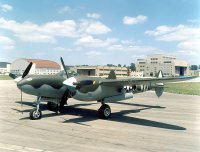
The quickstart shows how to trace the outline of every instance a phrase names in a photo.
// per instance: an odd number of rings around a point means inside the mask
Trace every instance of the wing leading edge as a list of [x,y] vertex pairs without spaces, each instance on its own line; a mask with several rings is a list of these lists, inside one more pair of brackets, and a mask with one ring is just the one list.
[[155,77],[151,78],[130,78],[109,80],[110,79],[105,80],[101,80],[100,84],[103,85],[113,87],[121,87],[131,85],[138,85],[142,84],[147,85],[151,83],[164,83],[173,82],[189,80],[197,77],[186,76],[182,76],[180,77],[163,77],[159,78],[161,77],[153,78]]

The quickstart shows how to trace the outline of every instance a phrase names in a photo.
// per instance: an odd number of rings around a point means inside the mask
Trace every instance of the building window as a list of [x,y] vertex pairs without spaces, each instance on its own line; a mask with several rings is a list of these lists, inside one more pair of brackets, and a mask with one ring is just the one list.
[[164,63],[171,63],[171,61],[164,61]]

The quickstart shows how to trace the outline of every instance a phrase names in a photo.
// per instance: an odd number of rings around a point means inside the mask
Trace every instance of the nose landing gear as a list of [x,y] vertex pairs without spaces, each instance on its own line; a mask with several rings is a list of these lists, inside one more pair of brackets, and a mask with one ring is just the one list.
[[30,111],[30,119],[32,120],[36,120],[41,118],[42,117],[42,113],[40,109],[39,110],[39,106],[41,101],[41,97],[38,97],[36,103],[36,108],[34,108],[34,109]]

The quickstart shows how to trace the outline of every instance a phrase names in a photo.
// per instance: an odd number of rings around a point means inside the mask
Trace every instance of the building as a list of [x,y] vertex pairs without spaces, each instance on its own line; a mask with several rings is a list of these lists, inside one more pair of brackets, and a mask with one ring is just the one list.
[[10,72],[10,63],[6,62],[0,62],[0,75],[8,75]]
[[32,59],[27,59],[22,58],[15,60],[11,65],[10,69],[11,73],[19,75],[22,75],[24,71],[31,61],[33,63],[32,67],[29,73],[33,75],[48,75],[55,74],[61,71],[61,68],[59,64],[53,61],[48,60]]
[[139,78],[143,77],[143,71],[139,72],[135,71],[131,71],[130,74],[130,76],[135,78]]
[[195,70],[194,74],[196,75],[194,76],[199,76],[200,78],[200,70]]
[[192,76],[199,76],[200,78],[200,70],[189,70],[189,75]]
[[143,74],[145,77],[152,76],[156,76],[157,72],[160,70],[162,71],[164,76],[180,76],[189,75],[189,65],[186,61],[182,60],[179,60],[175,58],[177,57],[166,55],[161,54],[157,54],[155,55],[150,55],[145,59],[139,59],[137,60],[136,69],[137,71],[142,72],[143,70]]
[[113,67],[107,66],[79,66],[75,68],[77,73],[81,75],[90,76],[104,77],[108,77],[109,74],[111,70],[114,70],[117,77],[124,77],[128,76],[128,69],[125,67],[115,67],[111,66]]

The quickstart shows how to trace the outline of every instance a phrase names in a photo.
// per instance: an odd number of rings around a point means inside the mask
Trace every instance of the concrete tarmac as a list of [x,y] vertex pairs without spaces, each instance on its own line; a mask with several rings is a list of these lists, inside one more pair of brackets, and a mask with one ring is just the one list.
[[100,104],[96,102],[82,102],[70,99],[64,109],[64,113],[60,114],[47,110],[45,102],[41,104],[41,109],[43,113],[43,118],[39,120],[29,120],[29,112],[34,106],[32,102],[36,99],[34,96],[23,94],[23,105],[21,105],[20,92],[17,88],[15,83],[11,80],[0,80],[0,100],[1,104],[0,109],[0,152],[11,152],[15,151],[20,152],[57,152],[76,151],[87,152],[91,151],[100,152],[104,151],[109,152],[131,152],[162,151],[179,152],[200,151],[200,96],[184,95],[165,93],[158,99],[153,91],[137,94],[131,99],[114,103],[109,103],[112,110],[112,114],[110,119],[106,120],[99,119],[97,110],[100,106]]

